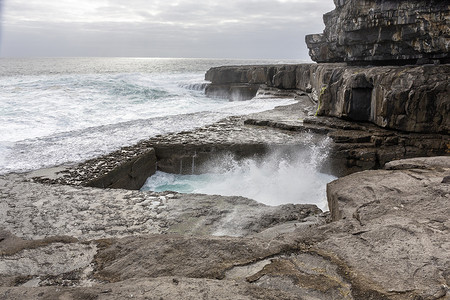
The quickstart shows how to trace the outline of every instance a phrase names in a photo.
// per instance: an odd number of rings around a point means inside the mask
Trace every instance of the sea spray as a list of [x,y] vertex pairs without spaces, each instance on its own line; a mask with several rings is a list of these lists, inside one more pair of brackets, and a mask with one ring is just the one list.
[[268,205],[277,205],[289,203],[300,204],[314,204],[323,210],[328,210],[326,198],[326,184],[336,178],[331,175],[325,174],[320,171],[328,156],[329,139],[324,139],[315,145],[310,141],[306,141],[306,146],[293,148],[275,149],[265,156],[236,160],[232,154],[225,155],[210,162],[206,173],[199,175],[179,175],[165,173],[159,171],[147,180],[142,190],[161,191],[168,190],[187,193],[217,194],[227,196],[243,196]]

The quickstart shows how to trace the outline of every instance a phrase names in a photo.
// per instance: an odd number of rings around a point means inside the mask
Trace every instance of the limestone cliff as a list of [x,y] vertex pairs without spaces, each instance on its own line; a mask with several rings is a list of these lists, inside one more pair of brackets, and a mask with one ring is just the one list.
[[450,5],[448,1],[434,0],[395,1],[389,0],[334,0],[336,9],[324,15],[325,31],[321,34],[306,35],[306,41],[312,59],[317,62],[345,62],[353,64],[367,64],[376,65],[428,63],[435,62],[448,63],[450,59],[449,51],[450,39]]
[[317,114],[323,116],[331,116],[356,121],[368,121],[385,128],[409,132],[426,133],[441,133],[448,134],[450,130],[450,83],[448,79],[450,75],[450,65],[394,66],[367,67],[363,66],[347,66],[343,64],[302,64],[300,65],[243,66],[232,66],[212,68],[206,74],[205,78],[212,82],[211,87],[206,90],[207,94],[222,88],[236,85],[242,88],[246,84],[252,87],[256,84],[292,91],[296,90],[309,93],[310,97],[319,102]]

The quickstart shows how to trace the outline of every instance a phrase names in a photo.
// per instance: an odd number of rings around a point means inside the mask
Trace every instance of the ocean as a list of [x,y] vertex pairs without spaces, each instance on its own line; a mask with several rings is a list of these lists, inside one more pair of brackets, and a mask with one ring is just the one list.
[[213,123],[227,116],[247,114],[271,109],[276,106],[294,103],[293,99],[269,99],[265,98],[233,102],[227,100],[207,98],[204,94],[204,74],[210,67],[225,65],[300,63],[299,61],[198,59],[133,58],[0,58],[0,174],[15,172],[22,172],[64,164],[74,164],[110,152],[156,135],[189,130]]

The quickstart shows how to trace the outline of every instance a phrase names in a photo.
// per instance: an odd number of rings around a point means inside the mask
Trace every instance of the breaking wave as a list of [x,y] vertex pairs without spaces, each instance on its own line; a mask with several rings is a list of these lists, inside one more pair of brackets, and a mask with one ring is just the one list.
[[239,160],[235,159],[232,154],[211,161],[204,174],[196,175],[185,175],[164,173],[159,171],[148,179],[141,190],[162,191],[172,191],[188,193],[216,194],[226,196],[243,196],[268,205],[278,205],[290,203],[299,204],[314,204],[323,210],[328,210],[326,196],[326,184],[337,178],[321,171],[323,166],[327,159],[329,140],[325,139],[318,144],[310,144],[305,147],[288,149],[290,151],[280,150],[274,150],[269,154],[262,157],[256,157]]

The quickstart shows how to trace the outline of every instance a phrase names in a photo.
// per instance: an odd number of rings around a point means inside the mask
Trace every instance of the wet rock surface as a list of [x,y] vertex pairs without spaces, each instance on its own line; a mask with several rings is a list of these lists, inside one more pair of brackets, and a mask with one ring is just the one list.
[[[306,105],[306,100],[290,106],[280,107],[268,112],[250,115],[245,119],[245,124],[276,128],[294,132],[308,132],[326,136],[331,139],[328,165],[323,169],[331,171],[340,176],[363,170],[381,168],[389,161],[407,158],[448,154],[448,148],[450,144],[450,136],[445,134],[424,134],[387,130],[366,122],[353,122],[336,118],[311,116],[311,107]],[[299,114],[303,118],[298,118]]]
[[[90,186],[112,188],[139,189],[144,183],[146,178],[157,170],[175,174],[200,174],[215,160],[223,160],[230,156],[238,160],[244,158],[264,155],[275,149],[285,148],[295,150],[305,148],[326,138],[326,136],[318,135],[308,131],[296,132],[269,127],[251,126],[245,124],[246,117],[230,117],[219,122],[195,130],[158,136],[143,141],[133,146],[126,147],[106,155],[72,166],[65,166],[32,172],[27,175],[28,179],[36,182],[65,184],[79,186]],[[284,111],[292,111],[287,117],[286,122],[292,122],[301,123],[303,117],[313,114],[314,110],[313,104],[308,97],[302,97],[297,105],[291,106]],[[134,168],[140,170],[140,174],[149,174],[144,178],[140,175],[140,187],[131,175]],[[97,183],[106,181],[111,182],[113,178],[117,184],[103,185]]]
[[[241,117],[231,117],[210,125],[190,131],[158,136],[141,142],[133,146],[123,148],[113,153],[72,166],[66,166],[37,171],[27,174],[26,178],[36,182],[65,184],[79,186],[91,186],[115,188],[138,189],[144,184],[146,178],[157,170],[177,174],[198,174],[207,171],[217,163],[232,159],[238,160],[250,157],[263,156],[275,150],[290,152],[298,152],[316,145],[326,143],[329,150],[328,159],[322,166],[322,171],[340,176],[363,170],[382,168],[386,162],[398,159],[449,154],[450,136],[446,134],[432,134],[410,133],[384,129],[366,122],[356,122],[330,117],[315,117],[316,106],[309,96],[296,94],[297,104],[279,107],[273,110]],[[139,186],[131,175],[133,168],[140,169]],[[107,181],[112,182],[111,178],[121,185],[92,184]],[[122,165],[130,166],[125,169]]]
[[274,207],[264,205],[255,201],[241,197],[228,197],[191,194],[141,192],[118,189],[102,189],[40,184],[21,181],[21,176],[11,175],[0,179],[2,201],[1,206],[1,227],[18,237],[26,239],[44,239],[51,236],[69,236],[80,240],[120,237],[131,235],[157,233],[162,234],[171,233],[205,235],[248,236],[285,222],[299,222],[311,215],[318,215],[321,211],[313,205],[287,205]]

